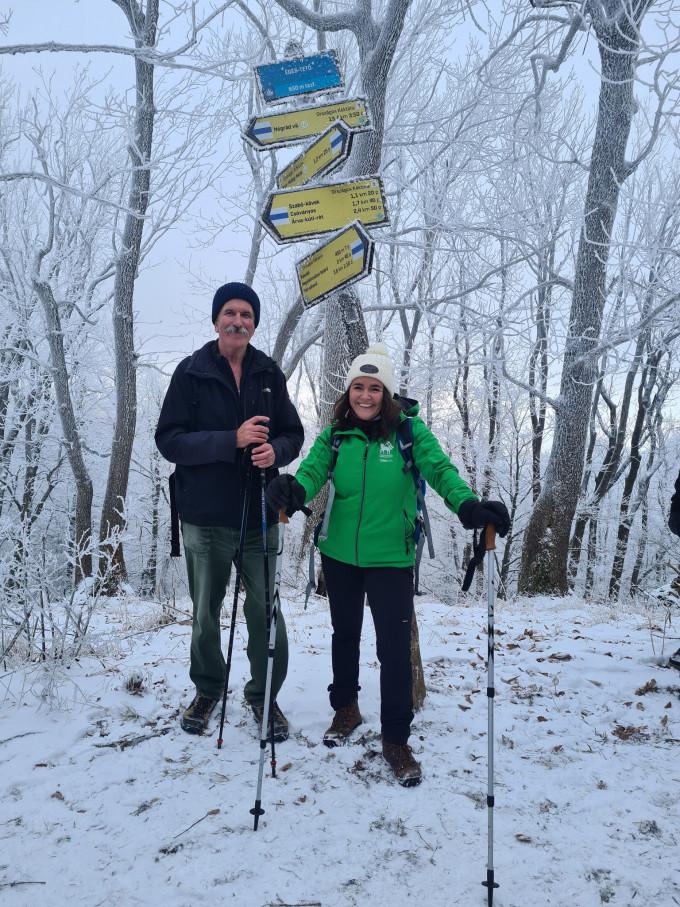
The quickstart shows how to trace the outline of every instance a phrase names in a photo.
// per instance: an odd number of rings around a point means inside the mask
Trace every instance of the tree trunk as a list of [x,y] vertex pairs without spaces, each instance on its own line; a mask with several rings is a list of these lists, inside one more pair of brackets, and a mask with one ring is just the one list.
[[[654,393],[659,375],[658,363],[662,355],[661,350],[655,350],[651,357],[651,361],[644,366],[638,391],[638,410],[631,438],[630,453],[630,465],[625,479],[620,508],[616,547],[609,584],[609,598],[618,599],[631,528],[635,515],[641,504],[645,503],[656,450],[656,441],[653,428],[654,418],[650,411],[660,412],[668,389],[659,386],[658,393]],[[652,442],[646,474],[639,482],[635,500],[633,502],[633,492],[640,473],[642,462],[642,448],[650,435]],[[631,585],[632,591],[636,586],[646,541],[646,516]]]
[[70,390],[68,370],[64,346],[64,338],[58,304],[49,285],[45,282],[34,280],[34,287],[43,305],[47,326],[47,336],[50,352],[53,380],[67,456],[75,480],[76,488],[74,542],[74,557],[75,563],[74,580],[76,587],[83,578],[92,576],[91,542],[93,486],[84,458],[83,448]]
[[599,338],[606,293],[606,272],[612,232],[621,186],[628,174],[625,152],[635,106],[633,91],[635,68],[640,45],[636,25],[623,14],[594,24],[598,38],[602,70],[595,137],[576,264],[576,271],[559,397],[557,402],[553,444],[542,487],[526,529],[518,581],[518,591],[522,594],[566,594],[569,590],[567,572],[570,534],[581,484],[592,396],[597,379],[597,361],[595,350]]
[[547,391],[549,364],[548,363],[548,345],[552,303],[552,285],[550,281],[554,265],[555,249],[556,242],[553,240],[546,251],[542,254],[538,264],[539,286],[536,293],[536,314],[535,319],[536,337],[532,347],[529,363],[529,385],[537,389],[538,394],[529,396],[529,405],[532,428],[532,501],[535,505],[541,490],[541,458],[545,427],[546,415],[545,395]]
[[163,484],[157,451],[152,456],[151,473],[152,487],[151,510],[151,520],[149,550],[145,566],[142,572],[140,588],[141,595],[154,596],[158,582],[158,545],[160,514],[160,503]]
[[424,673],[419,643],[419,636],[416,612],[414,607],[412,616],[411,629],[411,655],[412,677],[412,686],[413,708],[416,712],[422,708],[426,695],[426,691]]
[[[100,570],[107,590],[114,592],[127,575],[120,535],[125,525],[125,509],[131,459],[136,427],[137,407],[136,373],[137,357],[134,346],[134,324],[133,297],[139,262],[144,221],[149,201],[150,167],[155,112],[154,101],[154,66],[136,58],[136,100],[133,137],[128,149],[132,172],[120,253],[117,260],[114,287],[113,320],[116,378],[116,414],[107,484],[102,509],[100,527]],[[145,14],[131,4],[124,8],[138,48],[155,46],[159,0],[148,0]]]

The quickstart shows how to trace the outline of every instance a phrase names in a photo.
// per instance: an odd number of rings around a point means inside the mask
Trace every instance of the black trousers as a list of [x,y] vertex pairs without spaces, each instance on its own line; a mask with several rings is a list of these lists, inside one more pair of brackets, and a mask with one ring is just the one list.
[[328,594],[333,631],[332,640],[333,684],[329,687],[331,707],[336,710],[351,703],[357,696],[359,689],[360,643],[365,601],[367,595],[375,628],[377,655],[380,664],[381,728],[383,740],[395,744],[407,743],[413,718],[412,677],[410,650],[411,624],[413,609],[413,569],[405,567],[357,567],[322,555],[321,559]]

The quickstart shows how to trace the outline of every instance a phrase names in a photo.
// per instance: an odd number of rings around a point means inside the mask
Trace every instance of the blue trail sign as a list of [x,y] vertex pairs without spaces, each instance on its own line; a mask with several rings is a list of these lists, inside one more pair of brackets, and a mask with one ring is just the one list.
[[265,103],[274,103],[298,95],[311,95],[342,87],[343,83],[335,50],[331,50],[317,54],[254,67],[260,92]]

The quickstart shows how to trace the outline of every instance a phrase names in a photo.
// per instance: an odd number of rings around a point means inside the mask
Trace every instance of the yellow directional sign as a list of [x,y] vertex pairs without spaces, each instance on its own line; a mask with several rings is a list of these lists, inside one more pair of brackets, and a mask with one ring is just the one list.
[[335,169],[347,159],[351,151],[352,133],[342,121],[337,121],[277,175],[277,187],[282,188],[288,188],[303,185],[317,179]]
[[357,98],[293,111],[252,118],[243,134],[244,139],[260,150],[277,148],[292,144],[298,144],[320,134],[339,118],[354,132],[372,129],[368,108],[365,99]]
[[320,234],[341,229],[355,220],[359,220],[364,226],[384,226],[388,221],[383,186],[379,177],[367,177],[336,184],[331,184],[299,189],[284,189],[270,193],[261,220],[265,228],[279,244],[314,237]]
[[306,308],[310,308],[335,291],[361,279],[371,272],[374,244],[359,222],[356,221],[310,255],[297,262],[296,269],[303,301]]

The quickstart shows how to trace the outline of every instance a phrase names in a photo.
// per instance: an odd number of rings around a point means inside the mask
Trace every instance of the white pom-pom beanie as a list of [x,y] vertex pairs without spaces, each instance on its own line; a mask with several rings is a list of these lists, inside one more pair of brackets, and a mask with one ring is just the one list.
[[394,395],[395,379],[394,366],[386,346],[382,343],[373,343],[365,353],[356,357],[351,364],[346,377],[345,389],[348,390],[353,380],[358,377],[377,378],[386,388],[390,395]]

